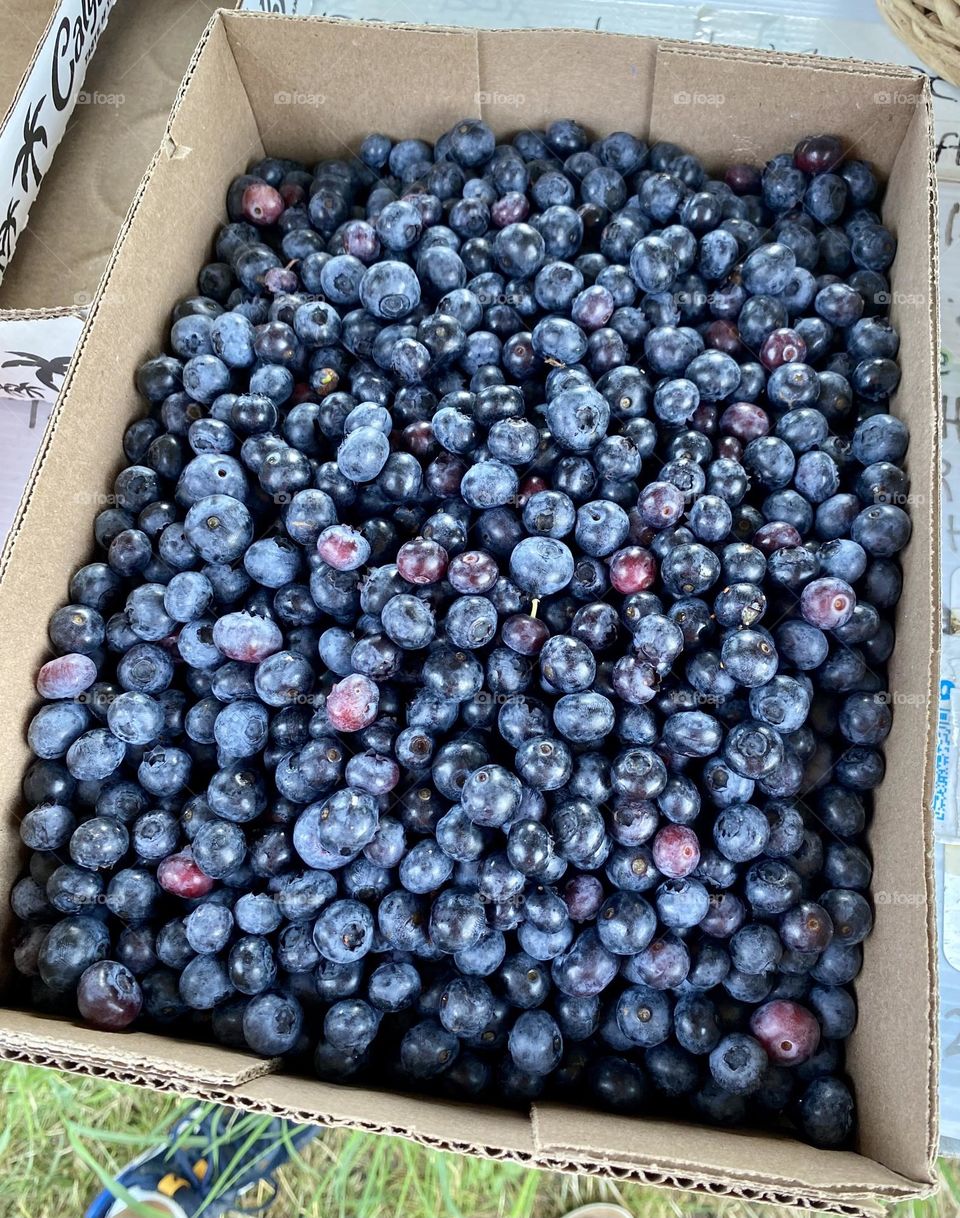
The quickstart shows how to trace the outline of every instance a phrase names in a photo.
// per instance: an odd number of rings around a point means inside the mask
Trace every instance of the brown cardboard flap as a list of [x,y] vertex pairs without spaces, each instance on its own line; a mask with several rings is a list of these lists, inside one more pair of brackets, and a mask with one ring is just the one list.
[[521,1155],[533,1155],[535,1151],[530,1118],[524,1113],[475,1104],[462,1104],[437,1098],[384,1092],[362,1087],[339,1086],[283,1074],[276,1074],[244,1084],[240,1093],[244,1099],[272,1107],[278,1105],[329,1124],[364,1128],[415,1138],[426,1143],[466,1149],[478,1149],[492,1157],[508,1151]]
[[866,1203],[877,1196],[900,1197],[915,1188],[910,1181],[880,1165],[852,1152],[823,1152],[789,1137],[778,1138],[767,1131],[731,1130],[652,1119],[636,1120],[598,1112],[579,1112],[557,1104],[536,1105],[533,1114],[534,1139],[539,1152],[589,1156],[602,1145],[605,1158],[648,1172],[661,1172],[675,1180],[688,1174],[694,1180],[724,1185],[735,1179],[762,1190],[790,1193],[797,1179],[817,1180],[819,1198],[829,1200],[834,1189],[842,1189],[844,1199],[856,1198]]
[[[842,61],[830,65],[825,60],[793,55],[755,59],[722,48],[660,47],[656,59],[650,127],[651,139],[674,139],[681,110],[692,110],[698,119],[685,130],[685,147],[710,166],[737,159],[760,164],[777,153],[792,147],[803,134],[840,129],[854,156],[874,162],[884,176],[890,173],[897,150],[923,94],[924,75],[906,68],[891,73],[889,83],[876,76],[873,65]],[[843,89],[843,103],[838,108],[838,88]],[[798,130],[800,113],[806,127]],[[749,62],[749,78],[743,71]]]
[[86,1026],[15,1011],[6,1011],[4,1015],[3,1056],[12,1059],[97,1073],[108,1067],[122,1077],[125,1073],[161,1075],[190,1084],[232,1087],[272,1072],[278,1063],[213,1045],[141,1033],[100,1032]]
[[0,42],[0,124],[4,123],[21,91],[25,76],[33,63],[39,44],[49,25],[57,6],[57,0],[3,0],[0,4],[0,27],[4,31]]
[[401,84],[392,91],[389,128],[393,133],[432,139],[462,116],[478,113],[480,87],[476,30],[418,27],[415,47],[406,58],[392,26],[378,23],[362,26],[338,20],[296,19],[297,55],[289,54],[290,18],[263,19],[253,13],[224,14],[223,23],[265,145],[273,155],[318,160],[318,153],[328,156],[355,155],[359,143],[370,131],[384,129],[383,91],[385,65],[391,64]]
[[[940,641],[940,564],[939,560],[940,432],[937,412],[915,408],[933,392],[939,403],[939,373],[936,192],[924,199],[918,183],[932,180],[932,108],[928,88],[918,104],[908,108],[912,128],[898,151],[883,209],[884,218],[898,234],[898,255],[892,269],[891,321],[901,334],[901,383],[892,405],[909,423],[911,433],[906,465],[910,477],[914,538],[901,556],[905,594],[897,612],[897,643],[889,664],[889,686],[893,700],[893,727],[885,746],[887,765],[885,780],[875,795],[870,841],[874,870],[871,893],[875,907],[875,931],[864,945],[864,968],[855,985],[859,1005],[870,1012],[870,1027],[858,1026],[847,1044],[848,1065],[857,1083],[862,1152],[909,1176],[933,1178],[932,1161],[937,1149],[938,1040],[936,920],[927,898],[934,891],[931,807]],[[893,995],[918,992],[921,977],[930,979],[928,1001],[895,999]],[[925,1118],[904,1097],[922,1085],[926,1095]],[[907,589],[923,590],[911,611],[906,610]],[[935,527],[922,527],[929,513]],[[905,822],[916,829],[904,835]]]
[[[599,31],[543,30],[484,30],[479,32],[480,80],[483,117],[498,130],[512,131],[524,126],[543,127],[561,115],[573,114],[599,134],[617,127],[642,133],[648,128],[657,43]],[[602,55],[603,71],[599,75],[596,70],[597,57]]]

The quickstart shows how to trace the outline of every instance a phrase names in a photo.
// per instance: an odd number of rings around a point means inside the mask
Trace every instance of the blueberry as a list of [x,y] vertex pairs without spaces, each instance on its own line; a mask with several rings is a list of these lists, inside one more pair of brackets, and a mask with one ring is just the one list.
[[606,433],[610,416],[610,408],[605,398],[593,389],[583,386],[565,390],[552,399],[547,405],[547,419],[553,434],[562,445],[576,453],[581,453],[593,448]]
[[52,851],[59,850],[69,841],[76,825],[75,818],[70,809],[62,805],[53,803],[42,805],[26,813],[20,822],[20,835],[25,845],[32,850]]
[[109,948],[109,935],[104,923],[86,914],[62,919],[51,928],[40,946],[37,963],[40,978],[53,990],[62,991],[76,984],[84,972],[94,964],[106,958]]
[[747,1095],[757,1090],[761,1084],[767,1058],[762,1046],[754,1037],[741,1033],[727,1033],[709,1054],[710,1072],[716,1084],[734,1095]]
[[412,269],[402,262],[383,261],[365,271],[359,284],[359,296],[365,308],[376,317],[392,320],[407,316],[415,310],[420,301],[420,287],[418,279]]
[[849,1089],[840,1079],[827,1076],[813,1079],[800,1097],[798,1104],[799,1121],[804,1134],[814,1145],[832,1148],[840,1147],[847,1143],[852,1132],[854,1117],[854,1101]]
[[421,980],[415,967],[409,963],[386,963],[378,966],[371,974],[368,983],[368,998],[374,1008],[385,1013],[393,1013],[409,1008],[417,999],[421,990]]
[[517,1019],[508,1036],[508,1048],[510,1055],[517,1067],[536,1075],[550,1074],[560,1062],[563,1049],[563,1039],[555,1019],[544,1010],[524,1011]]
[[464,500],[472,507],[478,509],[487,509],[511,502],[515,496],[518,482],[516,473],[511,466],[496,460],[476,462],[467,472],[461,481],[460,490]]
[[574,565],[573,558],[567,546],[563,542],[547,537],[528,537],[519,542],[510,556],[510,576],[520,588],[534,597],[548,596],[560,591],[569,583],[573,576]]
[[303,1022],[303,1013],[299,1004],[292,996],[279,992],[268,992],[252,998],[244,1013],[242,1024],[244,1037],[251,1051],[264,1056],[275,1056],[289,1052],[297,1045]]
[[81,1016],[94,1027],[107,1030],[124,1028],[134,1021],[140,1012],[143,1000],[141,989],[136,979],[129,969],[117,961],[100,960],[90,965],[81,975],[77,987],[77,1004]]
[[78,736],[70,745],[66,752],[66,766],[72,776],[78,780],[104,780],[119,768],[126,754],[126,744],[105,728],[95,728]]
[[384,434],[375,427],[363,426],[349,433],[337,452],[337,466],[341,473],[353,483],[361,483],[370,482],[378,476],[385,466],[389,452],[389,442]]
[[524,782],[536,790],[547,791],[559,789],[567,782],[572,768],[572,761],[569,749],[561,741],[548,737],[534,737],[523,743],[517,751],[515,761],[517,773]]
[[721,1035],[721,1029],[716,1006],[710,998],[698,994],[682,997],[677,1003],[673,1015],[676,1038],[682,1048],[695,1055],[707,1055],[718,1045]]
[[434,1020],[425,1020],[410,1028],[404,1036],[400,1046],[400,1064],[404,1073],[415,1079],[427,1079],[440,1074],[453,1064],[459,1050],[459,1039]]
[[400,882],[409,892],[417,894],[427,894],[439,889],[453,872],[453,862],[434,841],[424,839],[412,847],[400,865],[399,876]]
[[374,929],[372,916],[366,906],[354,900],[345,899],[333,902],[322,911],[314,927],[314,942],[324,958],[336,964],[348,964],[359,960],[369,951],[373,938]]
[[62,758],[74,743],[81,737],[91,721],[90,713],[82,702],[64,701],[43,706],[31,720],[27,733],[28,744],[37,756],[46,759]]
[[673,282],[679,270],[679,262],[672,246],[661,237],[647,236],[638,241],[630,253],[630,268],[631,274],[638,287],[645,292],[658,292],[666,290]]
[[777,673],[778,655],[775,647],[766,631],[744,629],[727,635],[721,648],[721,661],[725,670],[741,685],[750,688],[766,685]]
[[723,856],[736,863],[743,863],[758,856],[764,851],[769,835],[769,825],[765,816],[751,804],[735,804],[721,810],[714,824],[713,834],[716,847]]
[[214,739],[224,755],[237,758],[252,756],[261,750],[266,740],[268,720],[266,709],[257,703],[242,701],[225,706],[218,714],[213,725]]
[[617,971],[617,958],[604,947],[595,931],[588,929],[578,936],[567,951],[552,962],[551,973],[554,983],[563,993],[573,997],[586,997],[598,993],[608,985]]

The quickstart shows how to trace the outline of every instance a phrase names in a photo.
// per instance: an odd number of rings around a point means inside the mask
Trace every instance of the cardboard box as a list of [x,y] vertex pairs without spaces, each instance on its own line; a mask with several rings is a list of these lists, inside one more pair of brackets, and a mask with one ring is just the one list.
[[109,1035],[20,1009],[23,996],[9,974],[0,1024],[2,1056],[208,1097],[255,1110],[402,1135],[427,1145],[522,1163],[856,1214],[875,1213],[882,1202],[924,1195],[933,1189],[937,1074],[935,957],[929,804],[939,630],[936,225],[929,88],[922,75],[905,69],[673,43],[591,32],[443,30],[221,12],[211,23],[190,68],[164,136],[107,267],[0,568],[0,620],[5,627],[4,696],[0,703],[0,784],[5,820],[0,858],[0,891],[8,892],[23,861],[16,835],[20,777],[27,762],[24,709],[34,707],[33,675],[47,656],[45,621],[64,596],[68,573],[91,556],[91,500],[111,489],[127,421],[143,412],[132,383],[136,364],[163,348],[172,304],[194,289],[196,270],[208,256],[230,178],[266,151],[308,161],[353,149],[370,129],[434,138],[460,116],[481,113],[502,136],[573,113],[598,133],[623,128],[683,143],[713,167],[744,157],[759,162],[812,131],[836,130],[890,180],[883,213],[899,239],[891,313],[900,332],[903,379],[893,408],[909,420],[914,539],[904,556],[905,584],[890,678],[897,704],[871,834],[877,919],[856,987],[861,1018],[847,1050],[860,1113],[857,1152],[825,1152],[765,1130],[729,1131],[656,1119],[632,1119],[539,1102],[527,1113],[327,1084],[274,1072],[274,1064],[218,1047],[152,1034]]
[[16,88],[0,130],[0,166],[7,167],[0,181],[0,398],[53,402],[62,383],[100,277],[137,186],[160,139],[176,89],[204,27],[216,7],[216,0],[167,0],[162,4],[142,4],[135,0],[1,0],[0,78]]

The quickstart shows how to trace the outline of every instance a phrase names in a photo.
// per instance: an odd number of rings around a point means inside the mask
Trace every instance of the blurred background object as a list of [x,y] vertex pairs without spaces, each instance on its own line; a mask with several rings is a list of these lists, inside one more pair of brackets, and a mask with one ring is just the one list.
[[960,83],[960,6],[953,0],[877,0],[878,7],[894,33],[914,51],[925,64],[954,84]]

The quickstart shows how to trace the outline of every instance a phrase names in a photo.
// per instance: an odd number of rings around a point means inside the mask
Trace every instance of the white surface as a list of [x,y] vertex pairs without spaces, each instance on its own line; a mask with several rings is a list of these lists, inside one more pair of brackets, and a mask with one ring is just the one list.
[[51,409],[50,403],[36,399],[31,401],[0,398],[0,542],[5,537],[11,525],[32,465],[44,433]]

